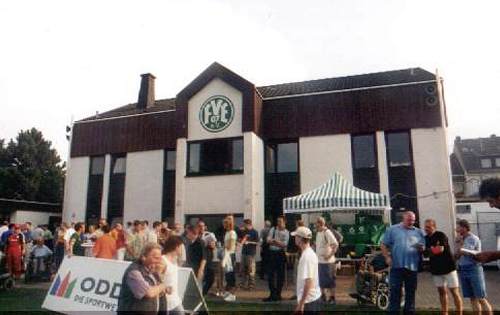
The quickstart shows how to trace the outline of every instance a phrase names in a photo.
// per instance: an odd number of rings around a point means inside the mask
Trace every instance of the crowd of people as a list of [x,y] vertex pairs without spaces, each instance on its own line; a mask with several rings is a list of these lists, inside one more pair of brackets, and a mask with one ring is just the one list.
[[[54,248],[54,237],[47,225],[40,225],[33,228],[31,221],[23,224],[16,224],[3,221],[0,225],[0,259],[0,263],[4,263],[8,273],[10,273],[14,279],[19,279],[27,268],[28,261],[35,259],[41,261],[47,257],[52,256]],[[43,269],[44,265],[38,264],[34,267],[38,269]]]
[[[478,314],[493,314],[492,307],[488,301],[485,277],[482,264],[500,259],[500,251],[482,251],[482,244],[480,238],[471,231],[470,223],[466,220],[457,220],[455,240],[451,243],[445,233],[437,230],[437,225],[434,219],[426,219],[423,231],[415,226],[415,214],[409,211],[404,214],[402,223],[391,226],[386,232],[381,245],[382,253],[389,268],[390,296],[389,311],[393,313],[399,313],[401,306],[401,300],[404,291],[404,313],[415,313],[415,298],[418,282],[417,274],[422,268],[423,257],[429,257],[429,268],[440,299],[442,313],[447,314],[449,309],[448,292],[450,292],[455,305],[455,312],[459,314],[463,313],[463,301],[461,297],[470,299],[473,311]],[[500,178],[490,178],[482,181],[479,190],[480,198],[489,203],[490,207],[500,209]]]
[[[335,257],[343,236],[327,224],[323,217],[317,217],[315,224],[315,240],[311,230],[299,219],[293,233],[288,232],[284,216],[278,217],[274,227],[268,220],[260,233],[255,230],[250,219],[244,219],[242,226],[236,226],[234,216],[228,214],[222,222],[223,230],[210,232],[202,218],[183,227],[178,222],[170,229],[167,222],[133,221],[126,224],[116,223],[111,226],[102,218],[96,226],[86,226],[81,222],[71,224],[63,223],[53,234],[45,224],[32,229],[30,221],[21,225],[4,222],[0,228],[0,242],[6,257],[9,272],[18,279],[23,271],[23,257],[30,256],[43,257],[52,256],[56,271],[65,256],[92,256],[98,258],[124,260],[133,262],[124,273],[118,311],[165,309],[175,314],[183,314],[182,299],[177,293],[178,271],[179,266],[192,268],[204,296],[214,287],[213,294],[222,297],[226,302],[235,301],[237,289],[254,290],[256,282],[256,255],[260,246],[261,264],[259,274],[261,279],[268,279],[269,295],[264,302],[280,301],[288,262],[287,254],[295,252],[298,259],[293,265],[296,289],[297,312],[316,311],[321,303],[335,303],[336,272],[337,268]],[[488,301],[482,263],[498,259],[500,252],[481,252],[481,240],[471,232],[470,224],[465,220],[458,220],[455,240],[451,243],[445,233],[438,231],[436,221],[432,219],[425,220],[424,230],[415,226],[415,213],[406,211],[401,223],[393,225],[386,230],[381,245],[381,256],[389,272],[390,293],[389,312],[398,313],[401,309],[401,301],[404,295],[404,313],[414,313],[418,274],[422,267],[423,257],[429,257],[429,267],[440,298],[443,314],[448,312],[448,291],[452,297],[458,314],[463,311],[462,297],[469,298],[475,311],[491,314],[492,308]],[[480,190],[481,197],[500,210],[500,178],[483,181]]]

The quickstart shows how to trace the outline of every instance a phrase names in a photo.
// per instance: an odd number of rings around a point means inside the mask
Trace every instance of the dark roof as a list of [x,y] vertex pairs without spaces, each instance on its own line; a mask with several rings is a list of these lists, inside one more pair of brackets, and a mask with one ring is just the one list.
[[452,174],[456,176],[460,175],[464,175],[464,172],[462,167],[461,166],[455,153],[452,153],[450,157],[450,162],[451,166]]
[[[300,94],[313,93],[351,89],[371,87],[427,81],[436,79],[435,74],[420,68],[408,68],[410,69],[388,71],[382,72],[340,77],[329,78],[289,83],[257,87],[257,89],[263,98],[268,98],[283,97]],[[144,110],[136,108],[137,103],[128,104],[103,113],[99,113],[97,117],[95,115],[82,120],[90,120],[115,117],[144,113],[175,109],[175,98],[170,99],[156,100],[154,105]]]
[[261,94],[263,98],[288,96],[291,95],[332,91],[389,85],[396,84],[435,80],[435,75],[427,71],[420,68],[410,68],[412,69],[397,70],[357,75],[323,79],[297,82],[259,87],[257,88]]
[[[496,165],[495,160],[496,158],[500,158],[500,136],[492,135],[487,138],[464,139],[456,138],[455,141],[454,153],[455,157],[460,164],[462,169],[465,169],[466,172],[472,172],[487,173],[495,170],[496,173],[500,167]],[[481,168],[481,159],[485,158],[492,158],[492,168]]]
[[22,200],[12,199],[0,198],[0,212],[5,212],[5,211],[9,212],[17,210],[37,211],[42,212],[50,212],[57,213],[62,212],[62,208],[60,203],[56,203],[42,202]]
[[115,117],[132,115],[144,113],[148,113],[175,109],[175,98],[156,100],[154,105],[145,109],[141,109],[137,108],[137,103],[133,103],[122,106],[103,113],[82,119],[82,121],[92,120],[99,119]]

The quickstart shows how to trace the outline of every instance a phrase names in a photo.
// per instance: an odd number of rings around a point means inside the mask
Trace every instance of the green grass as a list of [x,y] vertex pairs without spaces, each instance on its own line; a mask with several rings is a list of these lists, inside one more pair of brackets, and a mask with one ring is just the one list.
[[46,310],[42,310],[41,306],[45,297],[46,291],[41,289],[17,288],[19,289],[15,289],[7,291],[0,291],[0,313],[8,312],[19,311],[30,313],[36,311],[37,311],[37,314],[53,314],[55,313]]
[[[8,291],[0,291],[0,314],[13,311],[30,313],[43,314],[55,314],[57,313],[40,309],[46,294],[46,290],[34,288],[19,288]],[[271,313],[292,314],[295,304],[291,301],[285,301],[282,303],[266,303],[234,302],[228,303],[221,301],[208,300],[207,303],[211,314],[232,314],[236,313],[241,314],[253,314],[267,312]],[[355,315],[360,314],[364,315],[377,313],[382,314],[375,307],[367,305],[357,306],[359,305],[337,305],[335,306],[328,306],[323,310],[330,313]],[[419,311],[418,314],[432,314],[432,311]]]
[[[222,301],[207,301],[208,307],[211,313],[220,314],[231,314],[236,312],[239,314],[256,314],[256,312],[268,312],[286,314],[292,314],[296,305],[288,302],[286,303],[258,303],[236,302],[226,303]],[[333,306],[327,305],[322,311],[341,314],[346,313],[354,315],[359,314],[367,315],[367,313],[372,314],[377,312],[376,308],[369,306],[363,306],[339,305]]]

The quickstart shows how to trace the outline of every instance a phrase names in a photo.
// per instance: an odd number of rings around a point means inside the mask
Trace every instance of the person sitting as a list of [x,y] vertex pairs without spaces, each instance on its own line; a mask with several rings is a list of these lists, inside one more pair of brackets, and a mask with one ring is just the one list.
[[369,292],[373,292],[377,289],[378,283],[380,283],[389,270],[389,267],[386,262],[384,255],[380,252],[376,252],[371,256],[367,259],[362,262],[362,264],[367,264],[361,266],[358,272],[358,277],[356,283],[358,293],[364,291],[365,283],[369,283]]
[[38,274],[37,273],[46,271],[46,264],[48,260],[52,255],[53,253],[45,244],[45,242],[43,238],[39,238],[35,240],[35,245],[32,250],[31,255],[31,256],[33,263],[33,270],[34,274]]

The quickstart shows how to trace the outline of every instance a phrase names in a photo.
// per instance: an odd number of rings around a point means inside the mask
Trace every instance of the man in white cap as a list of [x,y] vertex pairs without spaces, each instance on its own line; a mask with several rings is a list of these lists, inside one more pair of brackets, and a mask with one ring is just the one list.
[[291,233],[295,238],[295,243],[301,250],[301,256],[298,264],[296,282],[296,292],[298,304],[295,310],[298,313],[317,313],[320,309],[321,290],[319,284],[318,259],[316,254],[310,246],[310,242],[313,234],[309,228],[301,226]]

